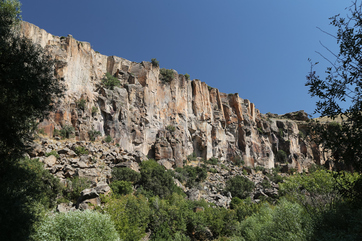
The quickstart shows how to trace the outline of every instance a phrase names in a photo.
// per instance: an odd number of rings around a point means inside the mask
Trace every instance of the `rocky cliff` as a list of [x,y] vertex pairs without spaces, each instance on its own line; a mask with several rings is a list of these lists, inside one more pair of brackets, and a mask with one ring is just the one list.
[[[149,62],[136,63],[116,56],[106,56],[94,51],[89,43],[75,40],[71,35],[60,37],[52,35],[32,24],[23,21],[22,30],[24,35],[43,47],[58,61],[55,67],[55,76],[67,87],[65,97],[56,103],[57,111],[39,125],[51,139],[55,130],[60,130],[70,124],[76,129],[73,138],[77,141],[90,141],[89,133],[93,130],[100,131],[99,141],[110,135],[112,139],[111,145],[119,149],[111,163],[123,162],[123,157],[131,156],[134,163],[147,157],[176,166],[181,166],[188,155],[195,153],[197,157],[207,159],[215,157],[224,162],[241,162],[250,167],[261,166],[272,169],[275,165],[283,165],[287,168],[295,168],[300,171],[313,163],[324,164],[325,158],[317,145],[312,143],[308,135],[307,115],[301,111],[282,116],[267,114],[261,114],[249,100],[243,99],[237,94],[225,94],[199,80],[190,80],[174,71],[174,78],[170,81],[163,81],[160,77],[160,68],[154,66]],[[102,79],[107,72],[116,77],[122,84],[112,90],[102,85]],[[85,104],[79,107],[80,100]]]

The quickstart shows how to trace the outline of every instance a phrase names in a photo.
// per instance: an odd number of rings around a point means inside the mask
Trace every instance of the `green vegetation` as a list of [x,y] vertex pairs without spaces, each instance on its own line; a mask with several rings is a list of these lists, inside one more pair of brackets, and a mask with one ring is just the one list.
[[93,129],[91,130],[89,130],[88,133],[89,137],[91,141],[95,141],[96,138],[102,134],[98,131]]
[[109,135],[108,134],[104,140],[107,144],[108,143],[112,142],[113,139],[111,139],[113,138]]
[[74,133],[75,130],[73,126],[69,125],[64,125],[62,129],[60,130],[54,129],[54,131],[53,135],[56,136],[60,135],[63,139],[68,138],[66,139],[70,138],[71,134]]
[[151,61],[152,66],[155,67],[159,67],[159,60],[158,62],[156,58],[152,58]]
[[95,106],[93,106],[91,110],[92,116],[93,116],[98,112],[98,108]]
[[46,158],[47,157],[51,155],[55,156],[56,158],[60,158],[60,155],[56,152],[58,151],[53,150],[45,154]]
[[85,109],[86,100],[82,98],[83,99],[80,99],[75,102],[77,106],[77,108],[84,111]]
[[74,152],[79,156],[84,155],[88,155],[89,152],[88,151],[84,146],[77,146],[74,148]]
[[159,77],[161,81],[166,82],[170,82],[174,79],[175,75],[174,77],[174,71],[172,69],[168,69],[162,68],[160,70],[160,77]]
[[319,98],[315,112],[323,116],[328,116],[333,120],[337,118],[343,117],[343,121],[340,126],[333,123],[326,125],[316,123],[314,130],[317,135],[316,142],[331,150],[334,160],[342,166],[345,165],[352,167],[356,170],[362,171],[362,93],[360,83],[360,76],[362,72],[362,67],[360,64],[360,54],[362,50],[362,42],[359,41],[362,29],[362,14],[362,2],[355,0],[351,6],[347,8],[350,13],[344,17],[340,15],[336,15],[330,18],[330,25],[337,27],[336,41],[339,46],[339,53],[333,54],[337,60],[329,60],[332,66],[327,68],[325,78],[321,78],[313,69],[317,63],[312,63],[310,59],[311,69],[308,75],[306,84],[312,97],[314,96]]
[[204,160],[204,163],[207,164],[216,165],[220,162],[219,161],[216,157],[213,157],[208,160]]
[[54,77],[54,68],[58,63],[47,54],[42,47],[33,44],[31,40],[24,38],[16,31],[20,29],[21,15],[20,2],[16,0],[0,0],[0,67],[1,71],[0,78],[0,92],[2,97],[0,99],[0,121],[1,125],[0,132],[0,156],[6,156],[21,157],[23,153],[28,147],[28,143],[34,139],[37,128],[37,123],[49,115],[49,113],[55,109],[55,105],[52,105],[52,100],[63,95],[64,88],[60,86],[60,82]]
[[235,176],[227,181],[226,184],[225,192],[230,192],[233,197],[237,197],[241,199],[244,199],[248,197],[255,186],[255,184],[247,178],[245,177],[239,176]]
[[123,180],[121,181],[126,181],[134,183],[134,184],[139,182],[141,178],[141,174],[129,168],[125,167],[124,168],[120,167],[122,168],[113,168],[112,171],[112,181]]
[[282,150],[280,150],[278,151],[276,156],[278,161],[282,163],[286,163],[288,158],[288,156],[286,152]]
[[71,201],[76,204],[78,198],[79,198],[81,191],[90,187],[91,183],[89,179],[82,177],[76,177],[72,178],[67,178],[65,186],[64,184],[61,191],[62,197],[63,198],[59,201],[65,202],[67,202]]
[[32,240],[42,241],[55,240],[71,240],[75,241],[94,240],[103,240],[112,241],[119,240],[119,236],[109,214],[103,214],[87,210],[83,212],[79,211],[64,213],[60,213],[48,215],[46,219],[40,223],[40,225],[36,232],[32,237]]
[[207,178],[207,170],[206,166],[202,167],[185,166],[182,168],[179,167],[175,169],[175,178],[177,178],[180,182],[185,183],[186,186],[190,188],[194,187],[199,183],[203,181]]
[[121,181],[113,181],[110,185],[111,188],[114,194],[119,195],[125,195],[133,193],[132,182],[120,180]]
[[168,130],[170,132],[174,132],[176,129],[176,127],[172,125],[168,125],[167,127],[166,125],[166,130]]
[[103,78],[102,80],[102,84],[107,88],[111,89],[112,91],[117,85],[117,87],[120,86],[120,83],[118,79],[110,74],[110,73],[107,72]]
[[185,76],[186,80],[190,80],[190,75],[186,73],[184,76]]

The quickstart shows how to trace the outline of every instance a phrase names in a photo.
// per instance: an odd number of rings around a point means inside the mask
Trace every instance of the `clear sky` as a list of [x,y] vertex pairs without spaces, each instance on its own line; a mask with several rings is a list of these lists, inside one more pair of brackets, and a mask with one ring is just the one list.
[[332,34],[336,33],[336,29],[329,25],[329,18],[339,13],[346,13],[345,8],[352,3],[348,0],[171,0],[85,0],[20,0],[22,4],[22,12],[23,20],[30,22],[56,36],[66,36],[71,33],[75,39],[90,42],[94,49],[102,54],[119,56],[135,62],[148,61],[156,57],[162,68],[174,69],[181,74],[188,73],[192,79],[198,79],[226,93],[239,93],[241,98],[248,99],[263,113],[270,112],[280,114],[299,110],[303,110],[312,115],[317,99],[309,97],[308,88],[304,86],[311,65],[306,59],[310,58],[315,62],[320,62],[317,72],[322,76],[328,63],[314,51],[319,51],[332,59],[319,42],[321,42],[337,53],[338,47],[335,39],[316,29],[319,27]]

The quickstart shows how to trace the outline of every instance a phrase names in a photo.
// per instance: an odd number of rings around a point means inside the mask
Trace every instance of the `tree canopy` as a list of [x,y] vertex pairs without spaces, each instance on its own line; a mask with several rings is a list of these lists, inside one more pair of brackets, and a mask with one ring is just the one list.
[[[337,34],[335,37],[339,46],[339,53],[334,55],[335,61],[329,61],[331,65],[326,71],[326,76],[324,79],[317,75],[313,68],[316,63],[311,63],[311,70],[307,77],[306,87],[308,85],[310,94],[319,98],[315,112],[333,119],[337,117],[342,117],[343,121],[340,126],[323,126],[319,126],[318,131],[320,135],[319,142],[332,151],[333,159],[338,162],[351,166],[360,171],[362,170],[362,9],[361,11],[362,3],[356,0],[348,9],[350,14],[345,17],[338,15],[331,18],[330,24],[337,28]],[[342,108],[346,105],[350,107]]]
[[0,155],[20,155],[26,148],[27,143],[32,140],[38,121],[46,117],[54,107],[53,101],[55,97],[61,97],[63,90],[58,81],[54,76],[54,70],[55,62],[45,50],[39,46],[33,44],[30,40],[23,37],[17,30],[21,21],[20,10],[20,3],[16,0],[0,0],[0,102]]

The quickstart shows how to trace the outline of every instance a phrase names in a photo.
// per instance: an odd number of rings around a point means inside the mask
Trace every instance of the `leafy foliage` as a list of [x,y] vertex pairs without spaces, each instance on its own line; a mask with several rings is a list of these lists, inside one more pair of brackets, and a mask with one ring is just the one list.
[[76,101],[76,104],[78,108],[84,111],[85,109],[86,100],[82,98],[82,99]]
[[88,155],[89,152],[88,151],[84,146],[76,146],[74,149],[75,153],[79,156],[84,155]]
[[127,196],[122,196],[118,199],[112,199],[106,206],[105,211],[111,215],[111,219],[115,224],[116,229],[119,234],[121,239],[128,241],[139,240],[146,235],[146,229],[149,222],[150,210],[147,200],[143,195],[139,196],[125,195]]
[[139,182],[141,178],[141,174],[127,167],[121,168],[123,167],[118,167],[120,168],[113,168],[112,171],[112,181],[118,181],[116,180],[126,181],[134,183],[134,184]]
[[152,66],[157,67],[159,67],[159,60],[158,62],[156,58],[152,58],[151,61]]
[[108,134],[104,140],[107,144],[108,143],[112,142],[112,137],[109,135]]
[[[362,44],[360,40],[362,32],[362,12],[361,8],[362,4],[356,0],[349,8],[350,13],[346,18],[339,15],[332,17],[330,24],[337,28],[337,34],[335,37],[339,46],[339,53],[335,55],[336,59],[332,65],[326,69],[327,76],[323,79],[317,75],[313,68],[316,63],[311,63],[311,70],[307,77],[306,87],[308,85],[310,94],[319,98],[315,112],[333,119],[339,116],[343,117],[343,122],[340,129],[330,126],[326,127],[318,123],[314,131],[321,136],[317,140],[318,144],[322,144],[333,153],[333,159],[341,163],[352,166],[357,170],[362,170],[362,88],[361,84],[362,68],[361,62]],[[348,108],[341,107],[347,104]]]
[[0,133],[0,155],[7,155],[11,154],[20,156],[27,148],[27,143],[33,139],[38,121],[44,119],[54,108],[53,102],[54,98],[62,96],[63,92],[63,88],[54,76],[54,65],[57,63],[39,46],[34,45],[30,40],[22,37],[13,30],[20,21],[20,5],[19,1],[2,0],[0,4],[0,90],[1,94],[0,99],[0,122],[1,126]]
[[58,151],[53,150],[45,154],[46,158],[47,157],[51,155],[55,156],[56,158],[60,158],[60,155],[56,152]]
[[203,181],[207,178],[207,169],[206,167],[202,168],[202,167],[185,166],[182,168],[177,167],[175,171],[180,175],[176,175],[176,178],[180,180],[182,182],[186,180],[186,186],[190,188],[194,187],[197,183],[199,183]]
[[111,89],[112,90],[115,88],[113,87],[120,86],[120,83],[118,79],[110,74],[110,73],[107,72],[103,78],[102,80],[102,84],[107,88]]
[[70,212],[66,213],[50,214],[48,216],[40,225],[36,232],[32,237],[33,240],[42,241],[55,240],[53,241],[68,240],[80,241],[89,240],[100,240],[115,241],[120,240],[113,222],[108,214],[103,214],[87,210],[83,212],[79,211]]
[[56,203],[56,199],[61,190],[60,181],[43,168],[43,164],[36,159],[23,159],[19,160],[2,160],[2,164],[6,171],[0,178],[0,191],[1,193],[0,204],[2,208],[0,208],[0,240],[26,240],[33,228],[33,225],[41,219],[46,208],[53,208]]
[[164,81],[165,82],[170,82],[174,79],[175,75],[173,70],[172,69],[168,69],[162,68],[160,70],[160,80]]
[[145,190],[150,192],[154,195],[163,198],[169,196],[172,192],[176,191],[177,187],[174,183],[172,176],[170,172],[165,171],[165,169],[154,160],[150,159],[152,160],[145,161],[140,164],[141,169],[140,171],[141,175],[141,179],[139,183]]
[[62,189],[63,198],[66,200],[69,200],[73,202],[74,203],[76,203],[80,195],[81,191],[90,187],[91,183],[89,179],[82,177],[73,177],[75,178],[67,179],[66,184]]
[[91,130],[89,130],[88,133],[89,137],[91,141],[95,141],[96,138],[102,134],[98,131],[94,129]]
[[133,191],[132,186],[132,182],[126,181],[122,181],[122,180],[120,181],[113,181],[110,185],[111,188],[114,194],[119,195],[124,195],[131,194]]
[[245,177],[239,176],[235,176],[227,181],[225,190],[226,192],[230,192],[233,197],[237,197],[241,199],[244,199],[248,197],[254,188],[255,186],[255,184],[251,181]]

